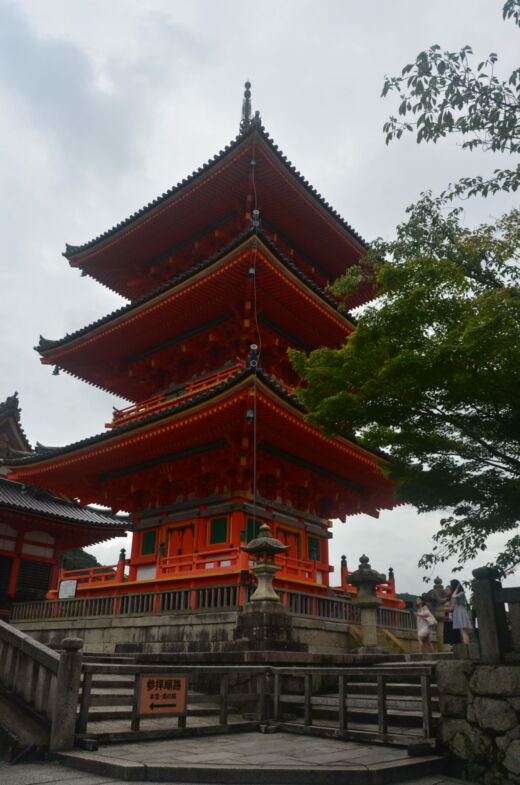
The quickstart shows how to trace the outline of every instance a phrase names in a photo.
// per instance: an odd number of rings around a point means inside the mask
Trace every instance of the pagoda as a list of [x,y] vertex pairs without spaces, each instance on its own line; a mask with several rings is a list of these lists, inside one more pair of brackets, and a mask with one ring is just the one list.
[[[323,346],[340,347],[356,325],[348,311],[374,296],[366,285],[341,304],[325,287],[366,253],[366,244],[292,166],[251,111],[250,84],[246,83],[239,135],[204,166],[121,223],[82,246],[65,246],[68,263],[129,300],[122,308],[59,340],[40,339],[37,349],[44,363],[128,400],[128,406],[116,410],[103,433],[60,448],[39,447],[34,453],[8,462],[16,480],[40,485],[58,494],[72,494],[84,504],[95,503],[130,513],[135,526],[131,553],[126,562],[127,579],[119,584],[83,581],[77,589],[85,595],[154,591],[175,587],[238,583],[248,574],[249,556],[239,547],[256,536],[259,526],[267,522],[274,536],[290,549],[276,559],[281,568],[274,583],[277,587],[319,594],[330,592],[329,544],[331,520],[363,512],[373,516],[395,505],[392,486],[380,469],[382,458],[342,435],[330,439],[306,421],[305,411],[294,392],[299,382],[286,353],[290,347],[310,351]],[[389,603],[401,604],[387,585],[381,588]]]

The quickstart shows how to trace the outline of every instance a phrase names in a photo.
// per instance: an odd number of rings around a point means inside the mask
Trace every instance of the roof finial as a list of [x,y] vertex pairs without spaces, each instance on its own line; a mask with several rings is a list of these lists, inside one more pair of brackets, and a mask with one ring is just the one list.
[[242,104],[242,113],[240,127],[240,133],[245,133],[249,128],[251,124],[251,83],[246,80],[245,85],[244,96]]

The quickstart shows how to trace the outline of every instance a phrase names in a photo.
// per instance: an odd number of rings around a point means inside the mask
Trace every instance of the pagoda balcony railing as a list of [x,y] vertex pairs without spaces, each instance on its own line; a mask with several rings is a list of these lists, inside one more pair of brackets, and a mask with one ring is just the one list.
[[219,371],[191,381],[172,392],[160,394],[122,409],[114,408],[112,423],[106,423],[106,427],[117,427],[149,415],[198,394],[219,384],[223,381],[236,374],[245,367],[245,363],[241,361]]
[[[233,547],[226,546],[221,549],[214,549],[200,552],[160,557],[157,564],[156,578],[178,577],[189,576],[197,573],[239,570],[249,570],[250,557],[237,546]],[[91,588],[99,588],[109,583],[116,583],[126,580],[130,560],[126,559],[114,565],[59,571],[59,582],[67,580],[77,580],[82,589]],[[325,573],[332,571],[330,566],[311,560],[302,560],[283,555],[276,556],[276,562],[281,568],[278,578],[294,578],[321,584]],[[140,580],[131,581],[132,585],[139,584]],[[155,578],[147,578],[142,580],[152,580]]]

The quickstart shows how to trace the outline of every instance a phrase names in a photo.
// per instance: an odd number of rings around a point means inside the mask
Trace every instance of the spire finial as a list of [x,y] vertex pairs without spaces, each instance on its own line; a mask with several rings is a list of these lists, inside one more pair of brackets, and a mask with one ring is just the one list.
[[242,105],[242,113],[240,127],[240,133],[244,133],[248,130],[251,124],[251,85],[250,81],[246,81],[244,87],[245,87],[243,100]]

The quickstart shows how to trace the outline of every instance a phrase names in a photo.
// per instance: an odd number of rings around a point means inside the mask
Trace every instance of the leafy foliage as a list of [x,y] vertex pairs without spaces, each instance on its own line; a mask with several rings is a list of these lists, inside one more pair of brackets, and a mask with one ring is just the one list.
[[[404,132],[415,132],[417,142],[433,142],[452,134],[460,134],[464,139],[462,147],[469,150],[480,149],[513,154],[520,152],[520,68],[515,69],[506,81],[500,80],[494,72],[498,57],[494,52],[476,66],[471,63],[472,49],[468,44],[458,51],[443,51],[437,44],[417,55],[415,62],[406,65],[398,77],[386,77],[382,92],[383,97],[394,91],[399,97],[398,116],[391,116],[384,126],[387,145],[391,140],[401,138]],[[491,178],[473,177],[464,178],[449,186],[443,196],[450,198],[457,196],[487,195],[502,191],[516,191],[520,185],[520,164],[513,168],[497,169]],[[513,18],[520,27],[520,0],[508,0],[503,7],[503,19]]]
[[385,451],[393,461],[381,467],[397,483],[398,499],[414,504],[420,511],[451,510],[451,516],[443,520],[433,552],[422,557],[424,567],[457,555],[462,563],[486,548],[486,541],[491,532],[513,533],[497,564],[506,572],[520,563],[520,537],[517,533],[520,510],[520,277],[518,262],[520,247],[520,211],[514,211],[493,224],[470,231],[461,226],[459,209],[446,213],[441,201],[426,194],[410,209],[407,221],[399,226],[393,242],[376,241],[366,259],[332,287],[337,295],[344,295],[364,281],[371,281],[383,294],[364,311],[349,342],[340,349],[321,348],[309,354],[291,351],[292,362],[306,385],[298,392],[308,411],[310,420],[330,433],[346,433],[371,449]]
[[99,563],[96,557],[88,553],[82,549],[75,549],[63,552],[62,563],[63,569],[68,570],[73,570],[98,566]]

